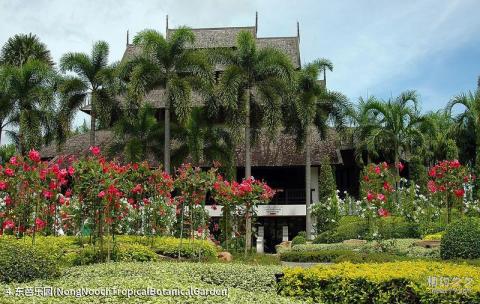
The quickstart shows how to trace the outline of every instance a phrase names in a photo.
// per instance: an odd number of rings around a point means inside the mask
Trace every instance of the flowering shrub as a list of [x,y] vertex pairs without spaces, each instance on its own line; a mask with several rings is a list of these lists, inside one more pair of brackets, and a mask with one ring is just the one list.
[[463,201],[465,194],[465,185],[473,180],[474,178],[468,171],[466,167],[461,165],[458,160],[445,160],[439,162],[429,169],[428,176],[429,174],[429,180],[427,186],[431,196],[442,202],[447,209],[447,222],[451,222],[451,212],[452,208],[456,207],[463,210]]
[[[389,165],[385,162],[378,164],[369,164],[365,169],[362,178],[362,184],[366,201],[370,204],[376,207],[377,216],[386,217],[390,215],[390,210],[394,209],[394,205],[390,197],[390,196],[395,190],[394,174]],[[403,164],[399,163],[397,166],[399,170],[403,169]]]

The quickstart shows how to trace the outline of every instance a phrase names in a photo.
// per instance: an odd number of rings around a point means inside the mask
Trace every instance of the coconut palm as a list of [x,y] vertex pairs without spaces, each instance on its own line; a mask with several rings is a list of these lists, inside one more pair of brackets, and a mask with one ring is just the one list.
[[43,143],[42,137],[49,122],[49,113],[51,113],[55,105],[54,96],[54,87],[56,75],[50,66],[42,61],[34,60],[28,60],[26,63],[19,67],[8,65],[3,70],[8,93],[13,101],[13,112],[11,115],[11,124],[18,129],[6,133],[16,143],[20,153],[24,153],[30,149],[39,149]]
[[162,143],[161,136],[164,132],[163,126],[156,121],[155,114],[155,110],[150,105],[146,104],[139,109],[133,116],[125,115],[116,123],[114,128],[115,134],[115,142],[110,151],[112,154],[116,154],[116,152],[121,151],[125,157],[127,161],[134,162],[142,161],[152,155],[157,155],[162,153],[161,147]]
[[186,123],[191,109],[192,90],[200,91],[204,86],[212,83],[213,79],[209,62],[203,52],[188,47],[195,42],[195,35],[189,28],[182,27],[177,29],[166,38],[160,33],[154,30],[145,30],[137,34],[132,42],[143,50],[140,55],[125,63],[123,67],[124,74],[128,74],[130,78],[127,86],[128,98],[130,102],[136,102],[138,106],[147,93],[155,89],[161,89],[164,93],[165,108],[164,115],[164,167],[168,173],[171,169],[170,158],[171,109],[180,123]]
[[[373,120],[368,122],[365,132],[365,142],[367,147],[372,147],[376,150],[381,150],[391,155],[395,164],[399,163],[401,158],[408,160],[413,149],[424,144],[426,139],[420,129],[420,125],[427,123],[417,108],[418,102],[418,97],[415,91],[405,91],[393,100],[384,101],[380,101],[373,99],[367,102],[364,109],[369,117],[373,117]],[[395,177],[397,188],[399,182],[400,172],[397,165]]]
[[11,95],[9,94],[6,76],[4,73],[4,70],[2,66],[0,66],[0,144],[1,146],[2,134],[4,130],[12,121],[12,115],[14,112],[14,101]]
[[18,34],[12,37],[10,37],[4,45],[0,53],[0,63],[18,66],[24,65],[28,60],[35,59],[46,63],[51,66],[54,64],[49,51],[44,43],[42,43],[36,35],[31,33],[27,34]]
[[212,123],[209,119],[205,109],[199,108],[195,108],[192,112],[190,117],[185,125],[172,129],[172,137],[175,141],[176,145],[173,149],[173,163],[178,164],[190,157],[194,163],[198,164],[202,161],[212,162],[217,161],[223,164],[227,169],[231,168],[233,152],[233,140],[229,131],[221,125]]
[[75,86],[84,87],[84,91],[77,91],[77,95],[76,99],[80,98],[84,103],[90,101],[90,114],[91,118],[90,125],[90,146],[96,146],[95,133],[98,118],[103,125],[108,125],[112,117],[112,113],[118,110],[118,106],[115,97],[115,65],[108,65],[109,45],[103,41],[99,41],[94,44],[90,55],[83,53],[68,53],[62,56],[60,60],[60,68],[62,72],[75,72],[77,79],[72,78],[68,81],[76,83]]
[[[297,146],[304,146],[305,150],[306,162],[305,170],[306,174],[306,227],[307,239],[311,239],[311,216],[310,212],[311,192],[311,145],[310,141],[313,126],[319,132],[321,139],[325,139],[331,122],[339,129],[343,128],[345,124],[345,117],[349,107],[348,100],[343,94],[327,91],[323,83],[318,82],[319,73],[325,70],[325,63],[330,61],[321,59],[306,65],[302,70],[297,73],[292,94],[293,100],[285,106],[286,121],[286,132],[296,135]],[[329,70],[334,69],[330,62]]]
[[[281,51],[271,48],[258,49],[255,38],[250,32],[242,31],[238,35],[235,49],[227,49],[217,50],[216,57],[217,63],[224,65],[225,69],[220,77],[218,89],[219,97],[227,111],[227,122],[236,129],[240,126],[244,127],[245,141],[245,178],[251,178],[251,139],[256,137],[262,126],[267,126],[272,135],[281,123],[281,99],[279,93],[286,88],[285,81],[291,78],[293,69],[290,59]],[[246,219],[246,251],[251,249],[251,227],[250,216],[247,210]]]
[[[464,112],[460,114],[455,118],[460,127],[463,126],[470,126],[470,131],[474,134],[475,148],[475,172],[477,176],[479,176],[480,170],[480,88],[475,92],[470,92],[458,95],[451,100],[448,104],[446,110],[451,115],[452,108],[456,105],[461,105],[465,108]],[[480,198],[480,191],[478,191],[480,184],[479,179],[476,179],[476,185],[475,190],[477,198]]]
[[458,149],[454,138],[457,131],[457,127],[453,118],[445,111],[429,112],[424,116],[427,123],[420,126],[421,132],[427,135],[424,149],[417,149],[427,162],[429,165],[433,165],[437,161],[448,159],[458,159]]

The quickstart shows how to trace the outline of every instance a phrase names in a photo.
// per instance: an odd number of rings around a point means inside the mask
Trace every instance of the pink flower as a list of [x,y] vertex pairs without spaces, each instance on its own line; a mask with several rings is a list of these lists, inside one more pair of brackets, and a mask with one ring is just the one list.
[[385,201],[386,198],[384,194],[379,193],[378,195],[377,193],[377,198],[381,201]]
[[68,198],[71,197],[72,191],[73,190],[69,189],[65,192],[65,196]]
[[100,154],[100,152],[101,152],[99,147],[97,146],[91,146],[89,149],[92,154],[96,156]]
[[53,197],[53,193],[50,191],[46,190],[42,190],[42,195],[43,193],[44,198],[49,200],[50,199]]
[[132,193],[137,194],[142,193],[143,189],[143,188],[141,184],[137,184],[132,190]]
[[12,200],[10,196],[6,196],[5,199],[5,204],[7,207],[11,205]]
[[32,160],[33,162],[37,162],[37,163],[41,161],[40,153],[37,151],[33,149],[31,150],[30,150],[28,155],[31,161]]
[[463,188],[458,189],[454,190],[454,193],[456,197],[460,198],[464,196],[465,192]]
[[387,191],[390,192],[394,191],[393,190],[392,186],[387,182],[384,182],[383,188]]
[[379,166],[376,166],[374,170],[374,172],[378,175],[382,174],[381,173],[381,170]]
[[459,168],[461,164],[460,163],[458,160],[454,160],[450,162],[450,166],[453,168]]
[[367,194],[367,199],[368,201],[372,201],[375,197],[375,195],[369,191]]
[[10,176],[8,177],[13,177],[14,175],[14,171],[10,168],[6,168],[5,171],[5,175]]
[[390,214],[388,210],[383,208],[380,208],[378,211],[379,216],[384,217],[388,217]]
[[143,201],[144,205],[149,205],[150,203],[149,199],[147,198],[143,198]]
[[0,181],[0,190],[6,190],[7,186],[7,183],[3,181]]
[[105,191],[100,191],[97,196],[99,198],[103,198],[105,195]]
[[12,220],[8,219],[3,222],[2,227],[4,229],[13,229],[15,228],[15,224]]
[[402,162],[398,162],[397,165],[397,167],[400,172],[403,171],[404,167],[404,164]]
[[10,159],[9,163],[13,165],[18,165],[17,158],[14,156],[13,155]]

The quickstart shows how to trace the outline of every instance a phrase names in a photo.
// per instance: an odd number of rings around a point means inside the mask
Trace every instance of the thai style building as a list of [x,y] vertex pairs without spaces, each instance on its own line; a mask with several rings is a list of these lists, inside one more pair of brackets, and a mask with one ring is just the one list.
[[[252,175],[257,179],[264,179],[277,193],[269,205],[260,206],[257,211],[256,232],[255,237],[263,237],[264,242],[258,244],[259,249],[268,252],[274,251],[274,246],[285,240],[291,240],[298,232],[306,230],[305,156],[303,151],[297,151],[294,137],[282,133],[272,142],[263,134],[252,148]],[[338,189],[355,195],[358,190],[358,170],[355,164],[352,150],[346,147],[342,148],[342,144],[336,134],[332,130],[325,140],[321,140],[318,133],[313,132],[311,141],[312,145],[311,154],[311,203],[318,202],[319,184],[319,167],[324,156],[328,155],[335,172]],[[198,28],[192,29],[196,37],[195,42],[191,47],[200,49],[221,47],[234,48],[236,44],[236,37],[240,31],[250,31],[256,39],[258,48],[273,47],[287,53],[296,69],[301,69],[300,46],[300,32],[297,22],[297,35],[290,37],[261,37],[257,36],[258,24],[258,15],[254,26],[213,28]],[[70,138],[59,153],[54,146],[45,147],[41,152],[43,157],[53,159],[58,155],[80,155],[88,153],[89,143],[89,134],[82,134]],[[158,110],[158,116],[161,120],[164,103],[164,89],[157,89],[148,93],[145,99]],[[245,154],[243,145],[239,144],[235,150],[235,163],[237,176],[240,180],[244,175]],[[98,130],[96,134],[96,142],[104,151],[113,143],[113,133],[108,130]],[[127,44],[122,60],[127,60],[140,52],[139,48],[129,43],[127,37]],[[215,210],[208,206],[210,215],[214,219],[220,216],[221,212],[219,208]],[[197,96],[193,96],[195,106],[202,106],[202,100]],[[166,37],[170,35],[176,30],[168,28],[168,16],[167,18]],[[81,110],[86,113],[90,114],[90,107],[87,102]],[[217,76],[222,72],[222,67],[218,66],[214,70]],[[195,164],[206,168],[212,165],[207,163]]]

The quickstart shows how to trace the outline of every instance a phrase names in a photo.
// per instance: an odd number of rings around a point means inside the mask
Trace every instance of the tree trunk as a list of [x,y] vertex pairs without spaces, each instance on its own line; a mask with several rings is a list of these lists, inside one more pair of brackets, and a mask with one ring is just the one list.
[[[480,149],[480,134],[478,136],[477,134],[476,145],[475,168],[474,173],[474,174],[476,178],[474,183],[473,192],[474,199],[480,199]],[[480,133],[480,131],[480,130],[476,131]]]
[[165,132],[164,137],[165,135],[164,144],[164,169],[166,173],[170,174],[170,108],[169,110],[170,103],[168,100],[168,94],[166,94],[167,98],[167,100],[165,106]]
[[311,201],[311,158],[310,135],[310,125],[307,126],[305,141],[305,154],[306,158],[305,173],[305,180],[306,202],[306,232],[307,240],[311,240],[312,236],[311,211],[310,207]]
[[96,114],[94,110],[93,98],[93,94],[92,93],[90,105],[91,107],[91,112],[90,133],[90,146],[92,146],[92,147],[96,145],[95,134],[96,116]]
[[[250,141],[251,137],[250,124],[250,106],[251,90],[247,89],[246,111],[245,130],[245,178],[248,179],[251,177],[251,152]],[[251,237],[252,239],[251,215],[249,208],[247,207],[245,217],[246,215],[246,225],[245,230],[246,228],[245,245],[245,253],[246,255],[252,246]]]

